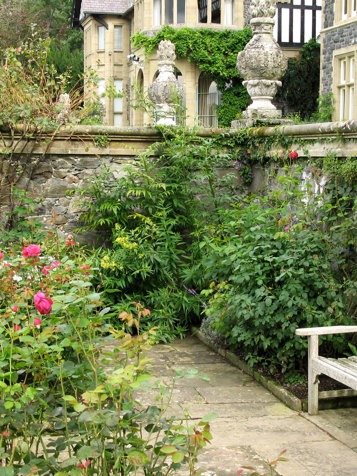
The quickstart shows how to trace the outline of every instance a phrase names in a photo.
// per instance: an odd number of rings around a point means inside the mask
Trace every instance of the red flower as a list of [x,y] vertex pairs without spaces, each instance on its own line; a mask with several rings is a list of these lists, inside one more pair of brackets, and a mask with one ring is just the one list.
[[13,312],[17,312],[19,308],[17,305],[14,305],[12,309]]
[[298,153],[295,151],[291,152],[289,155],[290,159],[297,159],[298,157]]
[[49,298],[47,298],[43,292],[39,290],[34,296],[34,301],[36,308],[42,316],[50,313],[52,311],[52,307],[53,301]]
[[4,253],[0,252],[0,260],[4,257]]
[[34,321],[34,325],[36,326],[40,326],[42,322],[41,319],[37,318],[35,318]]
[[82,463],[83,462],[77,463],[77,467],[79,467],[83,469],[88,467],[89,465],[90,467],[91,462],[90,460],[86,460]]
[[19,325],[15,324],[14,327],[14,331],[16,332],[22,329],[21,328]]
[[33,256],[37,256],[37,255],[41,254],[41,250],[39,246],[37,245],[30,245],[26,247],[25,247],[22,252],[23,256],[26,258]]
[[75,245],[75,241],[71,240],[69,240],[66,242],[66,246],[74,246]]

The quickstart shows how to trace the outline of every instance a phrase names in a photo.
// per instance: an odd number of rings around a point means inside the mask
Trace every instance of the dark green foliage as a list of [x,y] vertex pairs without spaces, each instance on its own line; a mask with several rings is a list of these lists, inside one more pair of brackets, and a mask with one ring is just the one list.
[[252,36],[251,30],[247,28],[240,31],[227,30],[221,31],[214,31],[206,29],[195,30],[184,28],[177,30],[166,25],[158,34],[151,38],[139,33],[134,34],[132,38],[134,47],[143,47],[149,56],[158,46],[161,40],[169,40],[175,44],[177,58],[185,57],[188,61],[192,62],[208,76],[211,80],[216,82],[218,88],[222,93],[222,103],[218,109],[219,124],[223,126],[230,126],[230,122],[234,119],[236,115],[247,107],[249,98],[236,69],[237,54],[242,51]]
[[[177,334],[181,334],[200,314],[200,303],[195,291],[191,273],[192,263],[201,259],[200,241],[203,230],[202,222],[214,223],[219,221],[219,208],[228,206],[234,195],[233,180],[241,173],[247,181],[250,173],[247,164],[238,167],[239,151],[229,152],[225,146],[220,147],[216,139],[207,139],[198,137],[187,129],[164,130],[164,142],[156,144],[142,156],[136,165],[127,169],[125,176],[113,182],[110,171],[93,180],[91,185],[83,193],[93,198],[84,217],[86,228],[101,230],[102,239],[105,232],[110,249],[98,251],[98,259],[101,270],[100,284],[105,291],[108,301],[119,310],[125,309],[127,301],[140,301],[152,311],[150,323],[159,326],[159,337],[166,340]],[[219,176],[218,169],[235,166],[236,173]],[[199,277],[195,283],[201,285]]]
[[282,80],[283,86],[278,94],[277,98],[287,102],[288,108],[299,114],[302,119],[308,119],[316,111],[318,106],[317,102],[319,94],[320,66],[320,44],[314,39],[312,39],[304,45],[300,52],[299,58],[288,60],[288,68]]
[[267,208],[266,200],[255,201],[228,214],[229,225],[225,231],[229,239],[218,247],[204,263],[208,271],[208,277],[222,283],[209,289],[213,296],[208,313],[215,316],[215,329],[225,335],[231,347],[242,352],[246,360],[251,364],[259,364],[272,370],[286,372],[298,369],[306,354],[306,342],[295,336],[295,330],[300,327],[309,327],[342,324],[348,323],[342,316],[343,302],[338,293],[339,287],[334,278],[328,258],[328,247],[318,232],[307,227],[296,226],[285,230],[282,221],[277,218],[283,213],[276,208]]
[[237,119],[237,115],[246,109],[250,99],[249,95],[246,89],[242,84],[240,80],[235,79],[228,85],[230,86],[222,88],[221,105],[217,109],[218,124],[225,127],[230,127],[233,120]]
[[[73,37],[59,42],[52,41],[48,55],[48,63],[54,66],[58,74],[70,74],[70,80],[68,85],[69,89],[79,86],[78,82],[82,81],[83,71],[83,54],[82,43],[78,43],[77,39]],[[75,32],[76,35],[81,32]]]

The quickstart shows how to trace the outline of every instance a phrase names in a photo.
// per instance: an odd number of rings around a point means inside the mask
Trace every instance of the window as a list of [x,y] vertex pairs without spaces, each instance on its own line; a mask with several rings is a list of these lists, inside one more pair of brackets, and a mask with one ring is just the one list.
[[174,20],[173,19],[173,0],[165,0],[165,24],[173,24]]
[[161,0],[153,0],[153,26],[160,26],[161,24]]
[[198,22],[201,23],[207,23],[207,1],[209,0],[198,0]]
[[103,26],[98,26],[98,50],[105,50],[105,27]]
[[352,52],[352,54],[348,54],[342,57],[336,57],[338,72],[337,76],[338,80],[337,88],[338,108],[339,120],[348,120],[356,118],[356,98],[355,94],[356,60],[355,58],[356,52]]
[[336,21],[339,21],[348,19],[357,15],[357,0],[336,0]]
[[218,90],[215,82],[211,82],[208,78],[201,74],[198,84],[197,100],[198,124],[204,127],[214,127],[218,125],[217,114],[217,107],[220,103],[220,94]]
[[322,0],[292,0],[291,3],[277,3],[277,7],[275,19],[274,37],[281,46],[301,46],[312,38],[317,38],[321,30],[322,4]]
[[224,7],[224,24],[227,25],[233,25],[234,23],[234,0],[225,0]]
[[122,96],[123,90],[123,81],[121,80],[114,80],[114,86],[116,93],[121,96],[114,98],[113,111],[113,118],[114,126],[122,126],[123,122],[123,100]]
[[176,23],[185,23],[186,19],[185,12],[186,14],[186,1],[184,0],[177,0],[177,19]]
[[104,107],[105,105],[105,80],[103,79],[99,79],[98,84],[98,94],[99,100]]
[[212,0],[211,5],[211,23],[221,24],[221,0]]
[[116,25],[114,27],[114,50],[119,51],[123,50],[123,37],[122,26]]

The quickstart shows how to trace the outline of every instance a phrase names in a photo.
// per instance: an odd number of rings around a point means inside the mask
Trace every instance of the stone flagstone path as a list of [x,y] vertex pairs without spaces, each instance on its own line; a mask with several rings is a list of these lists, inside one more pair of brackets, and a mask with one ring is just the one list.
[[[154,346],[149,352],[149,356],[152,360],[152,373],[164,381],[170,381],[175,374],[174,368],[185,369],[195,368],[211,380],[206,381],[199,378],[181,379],[177,383],[168,413],[179,417],[188,411],[191,419],[195,421],[212,412],[219,415],[211,424],[213,439],[211,445],[201,450],[197,468],[203,471],[203,476],[220,476],[237,475],[242,466],[254,466],[260,475],[271,474],[265,462],[274,460],[282,450],[287,450],[285,456],[289,461],[279,463],[274,474],[285,476],[357,476],[357,409],[324,410],[314,417],[292,411],[240,370],[233,366],[194,337],[189,337],[181,341],[178,340],[171,344]],[[188,476],[188,470],[178,472],[177,476]],[[150,402],[150,393],[142,396],[145,401]],[[249,475],[250,471],[244,470],[243,475]]]

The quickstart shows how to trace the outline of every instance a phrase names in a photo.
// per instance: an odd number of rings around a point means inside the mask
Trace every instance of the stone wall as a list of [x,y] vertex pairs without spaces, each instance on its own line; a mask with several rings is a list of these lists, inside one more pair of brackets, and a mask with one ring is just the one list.
[[327,28],[333,26],[334,22],[334,20],[335,0],[325,0],[324,8],[323,12],[324,16],[324,21],[323,28]]
[[[11,166],[13,170],[22,170],[22,179],[16,185],[18,189],[27,189],[30,195],[40,201],[40,206],[37,212],[40,218],[51,225],[54,224],[65,233],[69,233],[79,225],[79,218],[82,211],[77,196],[67,193],[80,189],[98,174],[102,166],[112,167],[114,177],[118,177],[125,173],[124,168],[129,164],[135,165],[139,153],[145,150],[153,143],[161,140],[162,136],[153,128],[124,128],[79,126],[71,130],[64,128],[51,144],[46,146],[45,141],[29,144],[19,144],[20,153],[12,155]],[[303,158],[307,149],[310,157],[322,157],[329,153],[333,153],[340,157],[357,156],[357,121],[346,121],[348,122],[281,126],[277,132],[297,139],[293,148],[299,152],[299,157]],[[10,186],[5,183],[0,172],[0,199],[0,227],[4,225],[10,202]],[[268,174],[263,169],[255,167],[252,190],[257,191],[265,187]],[[277,133],[276,127],[260,127],[252,130],[252,134],[268,137]],[[198,134],[208,137],[221,131],[219,130],[202,129]],[[305,146],[300,143],[301,139],[314,141]],[[1,167],[9,157],[2,156]],[[271,154],[276,155],[279,150],[271,150]],[[32,165],[38,163],[31,174]],[[238,131],[231,130],[232,135]],[[321,138],[329,139],[321,142]]]
[[350,24],[326,31],[323,37],[323,55],[321,68],[322,80],[322,87],[321,94],[326,94],[332,92],[333,72],[333,55],[335,51],[345,47],[357,44],[357,23],[350,23]]

